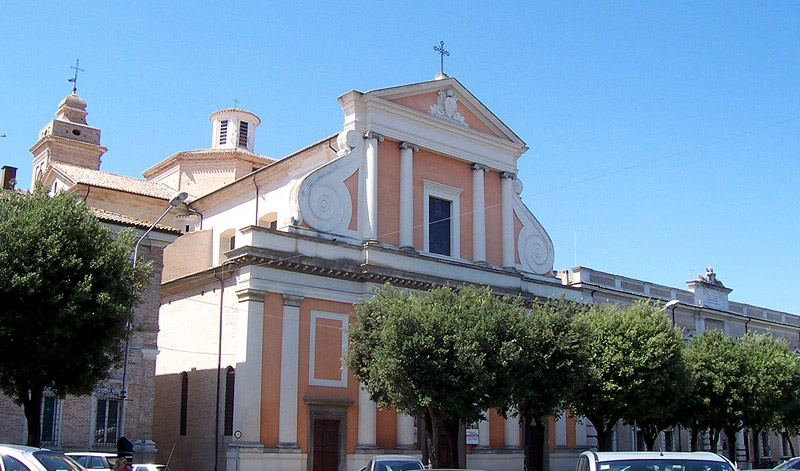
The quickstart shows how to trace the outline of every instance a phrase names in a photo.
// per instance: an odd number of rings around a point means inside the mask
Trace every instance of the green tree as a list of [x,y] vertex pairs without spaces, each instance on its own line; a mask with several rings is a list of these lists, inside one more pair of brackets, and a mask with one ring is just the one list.
[[40,187],[30,194],[11,191],[0,194],[0,354],[0,390],[23,407],[28,426],[27,445],[39,446],[40,442],[40,416],[43,393],[47,389],[57,396],[89,394],[109,373],[111,368],[120,361],[129,309],[146,282],[149,266],[143,263],[134,271],[129,260],[132,238],[129,234],[117,238],[91,214],[88,208],[72,196],[63,193],[51,197]]
[[712,451],[717,453],[717,444],[720,431],[724,430],[729,442],[734,445],[729,447],[729,457],[735,463],[735,446],[736,434],[741,428],[747,372],[743,355],[736,340],[718,331],[706,331],[701,335],[693,338],[685,352],[685,361],[693,386],[692,394],[686,399],[682,422],[692,430],[692,450],[697,451],[698,432],[708,428]]
[[520,350],[512,352],[515,356],[510,360],[513,383],[508,396],[508,404],[500,408],[503,412],[514,411],[519,414],[523,429],[525,458],[524,467],[526,471],[540,471],[544,470],[546,421],[550,415],[565,413],[562,401],[581,385],[585,375],[585,353],[581,345],[585,334],[574,321],[575,316],[586,309],[585,305],[563,300],[550,300],[533,306],[523,320],[522,328],[516,338]]
[[680,333],[656,307],[640,301],[629,308],[607,303],[593,305],[587,313],[579,317],[585,325],[586,337],[583,343],[587,353],[588,364],[586,381],[573,395],[569,402],[570,410],[589,419],[597,431],[599,450],[611,451],[611,432],[618,421],[623,420],[628,423],[637,423],[643,430],[648,447],[652,448],[658,432],[665,426],[675,422],[677,411],[686,389],[681,356],[682,340]]
[[346,361],[361,384],[381,407],[395,407],[399,412],[425,418],[425,442],[433,467],[463,467],[458,458],[458,434],[461,423],[481,420],[485,410],[497,405],[510,386],[508,359],[518,355],[519,347],[514,340],[525,312],[520,301],[497,297],[487,288],[466,287],[456,290],[448,287],[434,289],[427,293],[400,291],[388,286],[380,290],[375,297],[356,306],[356,320],[350,331],[350,345]]
[[753,459],[754,467],[759,467],[759,436],[762,431],[781,428],[781,415],[784,408],[784,401],[792,398],[792,389],[795,385],[798,367],[797,359],[790,352],[786,341],[765,333],[759,334],[748,333],[737,341],[742,355],[745,361],[746,381],[746,392],[744,396],[744,406],[742,412],[742,422],[752,433]]

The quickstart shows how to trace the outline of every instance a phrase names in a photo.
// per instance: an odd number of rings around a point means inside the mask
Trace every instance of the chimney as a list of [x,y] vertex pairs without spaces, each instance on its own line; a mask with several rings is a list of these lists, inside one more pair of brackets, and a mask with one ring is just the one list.
[[2,190],[13,190],[16,182],[16,172],[18,168],[6,165],[2,167]]

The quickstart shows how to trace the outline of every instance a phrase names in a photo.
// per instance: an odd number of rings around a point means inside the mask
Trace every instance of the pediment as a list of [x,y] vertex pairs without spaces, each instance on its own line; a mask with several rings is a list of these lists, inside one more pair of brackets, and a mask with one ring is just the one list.
[[490,110],[456,79],[450,78],[370,91],[365,94],[373,97],[377,97],[451,123],[480,132],[520,145],[525,146],[524,142]]

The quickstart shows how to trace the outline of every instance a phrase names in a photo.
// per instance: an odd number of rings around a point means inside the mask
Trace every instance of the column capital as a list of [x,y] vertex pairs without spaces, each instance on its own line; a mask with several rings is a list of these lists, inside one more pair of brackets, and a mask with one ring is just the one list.
[[471,168],[472,170],[483,171],[485,172],[489,170],[487,166],[476,163],[471,164]]
[[516,179],[516,175],[514,173],[508,172],[501,172],[500,174],[500,178],[507,178],[512,180]]
[[384,136],[373,131],[369,131],[365,133],[364,138],[367,139],[375,139],[379,142],[383,142],[385,138],[384,137]]
[[420,148],[416,145],[406,141],[402,141],[398,146],[399,148],[404,149],[410,149],[414,152],[418,152]]
[[293,295],[289,294],[283,294],[282,297],[284,306],[299,307],[300,303],[303,298],[302,296]]
[[263,303],[266,291],[250,288],[244,288],[236,291],[236,295],[239,302],[259,302]]

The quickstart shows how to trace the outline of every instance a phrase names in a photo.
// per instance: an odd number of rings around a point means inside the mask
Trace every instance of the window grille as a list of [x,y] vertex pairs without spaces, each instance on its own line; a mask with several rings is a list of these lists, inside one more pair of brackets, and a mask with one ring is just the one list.
[[42,400],[41,425],[40,434],[41,444],[46,445],[54,446],[58,445],[58,437],[60,413],[60,401],[55,396],[49,395],[45,395]]
[[180,407],[180,413],[179,434],[182,436],[186,436],[187,432],[188,410],[188,374],[184,371],[181,375]]
[[227,139],[227,134],[228,120],[224,120],[220,122],[219,144],[219,145],[223,145],[227,142],[226,137]]
[[224,410],[224,436],[233,436],[233,419],[234,399],[235,377],[235,370],[229,366],[226,369],[225,395]]
[[243,147],[247,147],[248,137],[248,122],[243,121],[240,122],[239,131],[238,146]]
[[440,198],[430,197],[428,202],[429,206],[429,252],[449,256],[451,255],[451,202]]
[[94,446],[114,446],[117,440],[118,424],[120,413],[120,400],[113,398],[98,398],[96,402],[94,440]]

